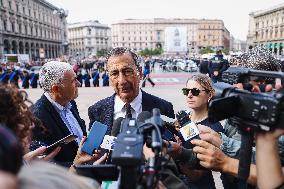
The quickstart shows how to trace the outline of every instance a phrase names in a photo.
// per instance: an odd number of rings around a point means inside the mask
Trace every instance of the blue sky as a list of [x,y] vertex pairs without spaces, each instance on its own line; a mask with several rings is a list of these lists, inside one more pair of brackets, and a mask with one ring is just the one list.
[[110,25],[116,21],[129,18],[143,19],[148,18],[194,18],[219,19],[223,20],[227,28],[233,36],[239,39],[245,40],[247,35],[248,27],[249,13],[253,11],[265,9],[284,3],[283,0],[207,0],[176,0],[172,1],[168,0],[46,0],[49,2],[60,8],[68,10],[69,14],[66,20],[70,23],[81,21],[94,20],[98,20],[102,23]]

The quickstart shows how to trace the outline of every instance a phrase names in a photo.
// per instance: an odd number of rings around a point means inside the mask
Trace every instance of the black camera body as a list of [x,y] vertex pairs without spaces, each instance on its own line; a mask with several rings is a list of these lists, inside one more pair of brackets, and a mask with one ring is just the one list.
[[122,133],[118,134],[114,148],[112,155],[112,163],[113,163],[120,166],[139,166],[143,157],[143,152],[144,138],[142,134],[138,134],[137,130],[138,128],[137,124],[135,119],[126,119],[121,122]]
[[[234,87],[226,83],[221,82],[213,84],[216,94],[214,98],[209,105],[209,110],[208,114],[210,122],[214,122],[222,120],[230,117],[230,122],[244,130],[263,131],[269,131],[274,128],[280,127],[284,120],[284,89],[278,92],[275,91],[263,93],[259,92],[252,92],[245,90],[241,90]],[[284,73],[265,71],[253,70],[245,68],[236,68],[232,67],[223,77],[223,81],[226,81],[230,83],[237,83],[241,82],[248,81],[250,77],[254,76],[261,77],[276,78],[280,78],[283,84],[284,77]]]
[[[159,177],[159,171],[161,168],[162,156],[161,158],[162,146],[162,134],[161,136],[162,129],[160,126],[162,122],[159,109],[153,109],[153,115],[147,111],[147,115],[142,115],[143,119],[139,120],[126,118],[121,121],[120,132],[117,137],[112,154],[111,158],[111,162],[116,165],[120,167],[121,178],[120,183],[120,188],[126,189],[130,189],[135,188],[139,185],[144,185],[148,188],[154,188],[157,180]],[[150,158],[146,164],[149,166],[144,166],[143,163],[144,158],[143,153],[143,147],[144,143],[148,144],[147,146],[151,148],[154,154],[154,157]],[[146,178],[146,185],[144,180],[141,178]]]

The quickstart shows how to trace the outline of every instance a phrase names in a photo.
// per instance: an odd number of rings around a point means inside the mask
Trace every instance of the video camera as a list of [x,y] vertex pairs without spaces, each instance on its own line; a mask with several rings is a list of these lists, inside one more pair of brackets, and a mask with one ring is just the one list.
[[[113,149],[110,153],[109,164],[101,165],[86,165],[76,166],[77,172],[82,175],[94,178],[100,181],[115,181],[120,177],[119,187],[124,189],[141,188],[155,188],[159,179],[163,176],[159,172],[163,168],[167,169],[167,164],[169,161],[169,156],[163,155],[163,140],[170,140],[174,139],[174,136],[179,134],[175,127],[174,123],[163,121],[161,117],[159,109],[153,109],[151,113],[147,111],[141,112],[136,119],[130,118],[118,118],[114,121],[111,132],[111,136],[117,136]],[[179,121],[182,125],[189,121],[188,113],[184,112],[180,112],[177,116]],[[144,144],[153,151],[153,157],[151,157],[145,161],[143,153],[143,148]],[[187,163],[191,158],[194,165],[197,164],[196,154],[192,151],[195,155],[188,154],[183,158]]]
[[269,131],[274,128],[281,127],[281,123],[284,123],[284,88],[279,91],[275,91],[263,93],[259,92],[254,92],[238,89],[229,84],[244,83],[249,82],[252,77],[280,78],[283,85],[284,75],[283,73],[268,71],[262,71],[245,68],[230,67],[228,70],[223,73],[222,80],[223,82],[214,83],[215,94],[214,98],[209,105],[209,121],[214,122],[229,118],[229,123],[238,127],[242,130],[253,131]]
[[229,83],[220,82],[214,84],[216,94],[213,100],[209,104],[208,117],[210,122],[214,122],[229,118],[229,124],[237,127],[241,132],[241,145],[239,155],[240,159],[238,171],[239,184],[239,188],[246,188],[247,184],[247,179],[249,175],[254,135],[255,132],[264,131],[269,131],[281,127],[284,122],[284,87],[280,91],[264,92],[254,92],[238,89],[229,84],[243,83],[244,84],[253,80],[258,80],[259,78],[280,79],[283,86],[284,80],[284,74],[278,72],[254,70],[253,69],[232,67],[223,73],[222,80]]
[[[143,187],[148,188],[155,188],[156,185],[159,178],[159,171],[163,165],[162,163],[164,159],[162,155],[162,144],[163,122],[160,116],[160,109],[153,109],[152,114],[149,112],[143,112],[139,115],[137,120],[128,118],[122,119],[120,127],[120,132],[117,137],[114,148],[111,158],[111,163],[112,163],[120,167],[121,177],[120,188],[136,188],[137,184]],[[144,142],[150,148],[151,148],[154,154],[154,157],[149,158],[145,165],[143,163],[143,148]]]

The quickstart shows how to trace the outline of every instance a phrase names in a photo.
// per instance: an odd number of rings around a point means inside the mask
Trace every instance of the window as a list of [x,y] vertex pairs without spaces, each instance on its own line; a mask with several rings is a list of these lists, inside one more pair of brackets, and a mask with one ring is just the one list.
[[0,6],[3,6],[3,0],[0,0]]
[[15,32],[15,27],[14,23],[11,23],[11,28],[12,32]]
[[4,19],[3,23],[4,31],[7,31],[7,23]]
[[12,9],[12,4],[10,0],[9,3],[9,8]]
[[29,16],[31,16],[31,10],[29,8],[29,10],[28,13],[29,11]]
[[88,35],[91,35],[91,30],[92,29],[88,28]]
[[23,10],[23,14],[25,14],[25,7],[23,7],[22,10]]
[[25,33],[27,36],[28,32],[27,25],[25,25]]
[[20,22],[18,25],[19,33],[22,33],[22,26]]
[[19,6],[20,5],[16,4],[16,11],[19,12]]

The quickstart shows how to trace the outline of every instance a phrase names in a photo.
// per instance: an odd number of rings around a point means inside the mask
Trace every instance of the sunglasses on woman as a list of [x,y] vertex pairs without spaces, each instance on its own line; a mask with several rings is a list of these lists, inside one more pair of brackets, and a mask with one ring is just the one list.
[[191,89],[187,88],[183,88],[182,91],[184,95],[188,96],[188,95],[190,91],[193,96],[198,96],[199,95],[201,91],[207,91],[205,90],[201,90],[197,88],[193,88]]

